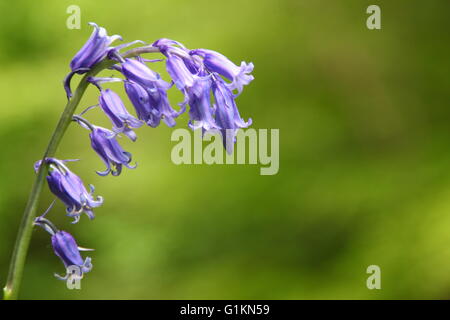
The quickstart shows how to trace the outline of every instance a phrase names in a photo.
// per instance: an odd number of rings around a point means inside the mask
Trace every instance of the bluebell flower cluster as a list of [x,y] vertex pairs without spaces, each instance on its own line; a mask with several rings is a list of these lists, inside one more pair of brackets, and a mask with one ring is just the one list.
[[[239,66],[220,53],[206,49],[188,49],[180,42],[164,38],[134,49],[136,54],[128,55],[119,53],[123,48],[143,42],[139,40],[112,47],[113,42],[122,38],[118,35],[108,36],[107,31],[94,23],[90,23],[94,28],[92,35],[70,62],[70,71],[63,82],[68,99],[72,98],[71,80],[75,74],[86,74],[105,59],[115,64],[109,69],[119,73],[119,77],[110,78],[88,77],[88,81],[99,89],[98,104],[88,108],[80,114],[73,116],[73,121],[89,131],[89,137],[92,148],[106,166],[105,170],[96,172],[101,176],[111,175],[116,176],[121,174],[123,167],[134,169],[136,164],[132,165],[132,155],[123,149],[118,140],[121,134],[133,141],[137,139],[136,129],[144,125],[156,128],[163,122],[170,127],[176,126],[176,119],[189,108],[189,127],[194,130],[202,130],[202,134],[213,129],[220,132],[227,152],[232,154],[237,130],[251,125],[252,119],[245,121],[240,115],[235,100],[254,78],[251,74],[254,67],[252,63],[241,62]],[[94,218],[93,209],[103,204],[103,198],[93,196],[94,188],[91,184],[88,190],[80,178],[68,168],[67,162],[72,160],[61,160],[54,158],[45,158],[35,163],[36,172],[45,164],[49,189],[66,206],[66,214],[74,219],[72,223],[77,223],[84,212],[90,219]],[[66,268],[72,265],[78,266],[84,274],[92,269],[90,257],[83,261],[75,240],[69,233],[57,230],[44,215],[36,219],[36,224],[43,227],[52,235],[52,243],[55,253],[62,261]],[[84,117],[84,113],[97,105],[111,122],[111,129],[101,127],[93,124]],[[125,93],[134,108],[136,116],[130,113],[119,95],[110,88],[104,88],[105,83],[118,81],[123,83]],[[159,73],[151,69],[148,64],[164,61],[166,71],[172,80],[164,81]],[[184,98],[175,109],[169,100],[168,92],[173,87],[180,91]],[[162,54],[163,59],[147,60],[141,54],[149,52],[158,52]]]

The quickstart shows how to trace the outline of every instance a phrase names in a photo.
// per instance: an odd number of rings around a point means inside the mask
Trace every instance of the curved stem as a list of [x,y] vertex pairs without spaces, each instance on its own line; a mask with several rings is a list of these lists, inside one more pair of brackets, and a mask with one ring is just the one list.
[[[33,228],[33,224],[36,214],[37,207],[45,177],[48,170],[47,166],[41,165],[38,171],[21,221],[12,256],[6,285],[4,289],[4,300],[17,299],[25,262]],[[111,60],[104,60],[98,64],[83,76],[72,98],[68,101],[52,136],[42,159],[43,160],[48,157],[53,157],[68,127],[72,120],[73,115],[89,83],[86,79],[97,74],[101,71],[112,66],[118,62]],[[159,52],[158,48],[147,46],[129,50],[121,56],[124,58],[133,57],[144,53],[155,52]]]
[[88,130],[93,131],[94,129],[93,125],[88,121],[86,119],[79,115],[74,115],[72,119],[76,122],[80,124],[80,126],[81,126]]

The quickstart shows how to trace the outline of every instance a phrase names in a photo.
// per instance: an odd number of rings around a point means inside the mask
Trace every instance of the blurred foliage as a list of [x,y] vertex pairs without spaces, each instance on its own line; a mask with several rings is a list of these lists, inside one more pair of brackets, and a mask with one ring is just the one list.
[[[121,139],[139,164],[138,170],[127,170],[119,177],[98,177],[94,171],[104,167],[89,146],[86,130],[72,125],[59,149],[58,158],[82,158],[70,167],[105,198],[104,206],[96,210],[97,218],[92,222],[84,217],[78,225],[71,225],[59,203],[49,216],[61,228],[74,234],[80,245],[97,249],[91,255],[95,267],[82,282],[82,290],[67,290],[64,284],[54,279],[53,272],[63,273],[63,265],[52,252],[48,234],[39,229],[34,231],[20,297],[30,299],[112,299],[216,298],[307,299],[450,298],[450,191],[449,106],[449,1],[304,1],[300,0],[204,1],[129,1],[125,2],[61,0],[33,1],[0,2],[0,53],[1,77],[0,140],[3,156],[0,166],[0,283],[4,283],[14,240],[34,175],[31,163],[40,158],[66,101],[61,83],[73,55],[92,32],[86,23],[92,20],[128,41],[139,39],[150,42],[162,37],[177,39],[190,48],[202,47],[220,51],[236,62],[253,61],[255,80],[237,100],[243,118],[253,117],[254,128],[280,128],[280,172],[274,176],[260,176],[258,165],[175,166],[170,160],[171,143],[169,127],[140,128],[136,144]],[[376,3],[382,7],[382,29],[371,31],[365,25],[367,5]],[[366,289],[366,268],[373,263],[382,269],[382,291]],[[66,8],[73,3],[81,6],[82,30],[66,29]],[[96,103],[96,90],[90,87],[81,107]],[[42,213],[53,198],[46,187],[39,207]],[[88,116],[97,123],[108,124],[97,110]],[[186,127],[187,116],[183,114],[176,127]],[[120,90],[120,84],[110,85]]]

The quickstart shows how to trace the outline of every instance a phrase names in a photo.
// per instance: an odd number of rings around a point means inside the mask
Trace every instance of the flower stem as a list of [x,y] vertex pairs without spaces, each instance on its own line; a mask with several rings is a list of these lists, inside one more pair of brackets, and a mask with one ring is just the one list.
[[[48,170],[47,166],[41,165],[38,171],[29,196],[19,229],[12,256],[6,285],[3,290],[5,300],[10,300],[17,299],[27,253],[32,233],[38,203],[41,193],[44,180]],[[83,76],[73,96],[67,103],[49,143],[42,159],[43,160],[48,157],[53,157],[68,127],[72,120],[73,115],[89,83],[87,79],[97,74],[101,71],[112,66],[118,62],[111,60],[104,60],[98,64]],[[156,47],[147,46],[129,50],[121,56],[124,58],[133,57],[143,53],[156,52],[160,52]]]

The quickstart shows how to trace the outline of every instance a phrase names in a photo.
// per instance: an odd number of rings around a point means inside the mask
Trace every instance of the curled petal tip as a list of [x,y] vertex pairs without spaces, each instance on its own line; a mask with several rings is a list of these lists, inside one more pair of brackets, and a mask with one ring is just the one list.
[[104,171],[96,171],[97,174],[101,176],[106,176],[112,171],[110,170],[112,169],[108,168]]

